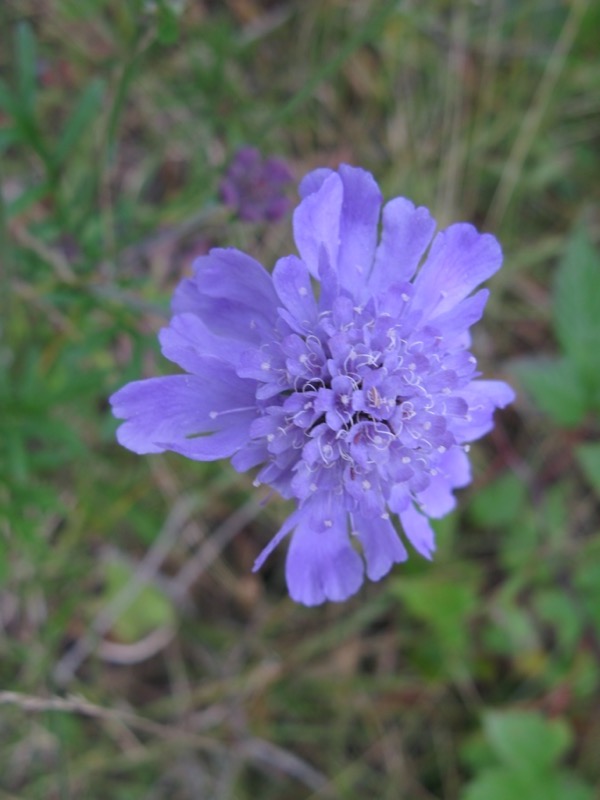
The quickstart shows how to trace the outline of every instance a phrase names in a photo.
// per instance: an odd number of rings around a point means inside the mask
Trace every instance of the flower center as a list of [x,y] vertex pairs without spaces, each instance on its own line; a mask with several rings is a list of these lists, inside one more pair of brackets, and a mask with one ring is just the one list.
[[[263,416],[254,424],[253,435],[264,439],[271,463],[263,470],[272,484],[276,472],[286,475],[294,493],[300,498],[325,487],[344,492],[361,504],[366,496],[383,497],[385,487],[404,481],[424,489],[444,453],[456,442],[447,429],[448,396],[460,381],[457,372],[446,361],[439,336],[407,331],[407,324],[401,315],[396,318],[371,308],[352,307],[347,298],[338,298],[331,311],[322,314],[314,331],[304,336],[292,332],[282,336],[277,352],[272,352],[260,364],[265,383],[256,395],[264,394]],[[469,380],[475,366],[468,361]]]

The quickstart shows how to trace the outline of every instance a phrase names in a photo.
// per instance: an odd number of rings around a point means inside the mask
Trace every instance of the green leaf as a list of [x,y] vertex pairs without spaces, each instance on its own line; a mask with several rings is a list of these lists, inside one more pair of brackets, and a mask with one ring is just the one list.
[[552,417],[556,423],[567,427],[579,425],[584,417],[590,405],[585,386],[574,361],[564,359],[529,359],[519,361],[514,368],[519,381],[531,396],[540,410]]
[[578,446],[575,451],[576,456],[585,475],[597,494],[600,498],[600,443],[591,443]]
[[413,615],[430,626],[433,632],[434,638],[444,658],[448,660],[450,670],[462,669],[467,658],[470,647],[469,619],[478,607],[478,596],[477,581],[474,575],[464,570],[443,576],[439,573],[431,576],[405,577],[394,584],[393,590],[402,600]]
[[16,113],[15,108],[15,100],[13,95],[4,81],[0,79],[0,108],[9,115],[14,117]]
[[469,784],[461,795],[461,800],[516,800],[521,798],[529,800],[549,800],[547,795],[537,793],[535,784],[528,777],[505,768],[493,768],[485,770],[473,781]]
[[562,588],[554,589],[539,590],[533,597],[533,602],[540,618],[554,629],[556,638],[561,647],[570,653],[574,652],[579,640],[583,626],[580,612],[573,600]]
[[80,96],[65,126],[55,150],[54,157],[59,167],[77,144],[91,123],[96,119],[100,109],[104,88],[102,81],[94,80],[90,85],[86,87]]
[[547,719],[535,712],[517,711],[489,712],[484,716],[484,728],[488,739],[498,759],[506,766],[517,771],[528,774],[542,774],[560,758],[569,746],[571,741],[571,733],[566,723],[559,719]]
[[534,776],[516,772],[506,768],[492,768],[485,770],[473,781],[469,784],[461,795],[461,800],[593,800],[593,790],[569,774],[553,770]]
[[157,34],[160,42],[167,45],[175,43],[179,35],[179,30],[178,15],[175,9],[165,0],[157,0]]
[[474,522],[481,527],[507,527],[521,518],[523,509],[526,499],[526,489],[522,481],[513,473],[508,472],[481,490],[471,501],[469,512]]
[[36,47],[34,35],[29,24],[23,22],[18,26],[16,36],[16,60],[17,64],[18,98],[21,108],[29,117],[33,117],[35,108],[36,88]]
[[586,231],[582,228],[571,237],[558,271],[555,286],[554,314],[556,333],[566,355],[579,372],[584,383],[593,394],[597,403],[600,398],[600,371],[597,366],[600,350],[600,256],[590,242]]
[[[174,618],[173,608],[169,600],[159,588],[151,584],[145,584],[140,587],[139,592],[114,624],[112,631],[123,642],[135,642],[158,627],[172,623]],[[106,564],[105,572],[106,576],[105,597],[109,602],[130,583],[134,576],[134,570],[126,564],[115,559],[110,559]]]

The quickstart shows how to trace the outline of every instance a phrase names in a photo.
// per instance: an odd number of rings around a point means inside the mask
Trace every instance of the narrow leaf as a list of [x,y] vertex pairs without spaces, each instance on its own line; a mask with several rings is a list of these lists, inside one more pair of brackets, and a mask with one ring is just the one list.
[[18,97],[19,103],[26,116],[33,117],[35,108],[36,88],[36,46],[33,32],[29,24],[23,22],[17,27],[16,42],[17,80],[19,93]]
[[94,80],[90,85],[86,87],[80,96],[65,126],[56,148],[54,156],[58,166],[60,165],[76,146],[86,130],[98,116],[104,89],[103,83],[99,80]]
[[554,312],[556,333],[567,357],[575,365],[592,396],[596,396],[600,390],[600,370],[598,364],[600,349],[600,256],[591,244],[586,231],[582,228],[572,236],[557,274],[555,289],[555,307]]

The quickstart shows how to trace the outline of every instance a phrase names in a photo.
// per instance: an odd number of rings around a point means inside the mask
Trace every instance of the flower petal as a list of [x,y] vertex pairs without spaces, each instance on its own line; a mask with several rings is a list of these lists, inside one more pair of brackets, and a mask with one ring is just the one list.
[[456,500],[452,492],[452,489],[447,479],[439,475],[431,478],[428,486],[421,492],[417,494],[417,499],[424,512],[428,517],[437,518],[441,518],[454,509],[456,505]]
[[126,420],[117,431],[117,439],[122,445],[139,454],[161,452],[184,445],[188,437],[207,434],[225,427],[245,425],[248,429],[255,414],[252,382],[239,379],[235,374],[224,369],[216,359],[204,358],[205,375],[176,375],[132,382],[115,393],[110,399],[115,417]]
[[452,430],[458,442],[469,442],[481,437],[493,427],[493,414],[496,408],[503,408],[515,400],[515,392],[509,385],[501,381],[477,380],[471,382],[468,386],[457,393],[467,401],[469,407],[468,412],[468,417],[464,419],[457,418],[453,421]]
[[205,461],[211,461],[229,457],[249,442],[250,420],[246,419],[242,423],[231,424],[218,431],[209,434],[191,437],[183,440],[161,442],[161,446],[168,450],[178,453],[192,460]]
[[275,266],[273,273],[273,284],[281,302],[284,306],[301,325],[301,329],[310,329],[310,325],[314,323],[317,317],[317,307],[308,269],[303,261],[292,255],[279,260]]
[[330,175],[334,174],[333,170],[329,168],[317,168],[306,175],[301,181],[298,188],[299,195],[303,199],[309,195],[317,192],[321,187],[324,182]]
[[318,605],[327,600],[340,602],[357,592],[363,581],[363,563],[359,555],[351,546],[347,530],[347,512],[336,504],[332,496],[318,497],[304,505],[298,513],[298,524],[291,541],[286,562],[286,577],[290,596],[296,601],[308,606]]
[[481,234],[470,224],[460,223],[451,226],[445,231],[438,234],[434,240],[429,255],[417,275],[414,283],[415,287],[414,307],[422,310],[427,317],[433,318],[447,311],[467,296],[482,282],[491,276],[500,268],[502,261],[502,252],[496,239],[489,234]]
[[301,257],[313,277],[319,277],[319,263],[321,256],[321,249],[325,250],[326,256],[332,265],[336,265],[339,249],[340,219],[343,197],[343,185],[338,173],[331,173],[323,182],[319,189],[305,197],[295,211],[293,217],[294,238]]
[[377,248],[373,269],[369,277],[369,288],[374,294],[384,293],[390,285],[411,280],[435,230],[436,223],[426,207],[415,207],[413,203],[402,197],[393,199],[384,206],[381,244]]
[[197,314],[215,334],[257,343],[271,337],[276,320],[277,297],[270,276],[258,262],[249,256],[233,248],[225,249],[214,249],[206,256],[202,256],[195,261],[193,278],[183,280],[176,289],[172,304],[173,314],[188,312]]
[[185,370],[192,373],[198,373],[204,369],[204,356],[211,356],[232,364],[236,364],[241,354],[247,347],[247,343],[224,336],[218,336],[210,331],[199,316],[190,312],[177,315],[172,318],[168,327],[162,329],[158,334],[162,352],[165,357]]
[[378,185],[370,173],[362,169],[343,164],[339,168],[339,174],[343,183],[343,198],[339,231],[340,245],[337,266],[340,284],[349,291],[357,301],[364,299],[365,291],[377,244],[378,224],[382,198]]
[[405,534],[415,549],[423,556],[428,559],[431,559],[435,548],[435,538],[433,530],[427,518],[417,510],[412,503],[407,508],[399,513],[400,518]]
[[449,350],[455,348],[460,349],[464,342],[464,335],[472,325],[480,320],[489,295],[489,289],[482,289],[474,294],[464,299],[447,311],[435,316],[431,323],[444,338],[444,347]]
[[378,581],[390,570],[394,563],[404,562],[409,557],[406,549],[387,514],[384,515],[374,515],[368,518],[361,515],[354,515],[354,522],[357,537],[361,543],[366,563],[367,576],[373,581]]
[[274,551],[279,544],[290,532],[298,523],[299,510],[297,510],[288,517],[279,530],[255,560],[252,570],[254,572],[258,571],[272,552]]

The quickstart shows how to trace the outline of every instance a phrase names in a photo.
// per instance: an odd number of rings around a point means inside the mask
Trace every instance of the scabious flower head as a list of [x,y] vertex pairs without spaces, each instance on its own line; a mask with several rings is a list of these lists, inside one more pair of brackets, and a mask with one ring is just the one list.
[[281,159],[274,157],[263,158],[257,149],[245,146],[237,151],[219,187],[219,193],[222,201],[236,213],[241,220],[248,222],[273,221],[281,219],[288,211],[290,204],[286,191],[292,180],[292,175],[286,163]]
[[139,454],[173,450],[191,459],[210,460],[229,457],[238,471],[259,467],[256,483],[265,483],[296,502],[296,508],[256,561],[257,570],[278,543],[293,531],[286,562],[287,583],[292,598],[307,605],[344,600],[359,590],[365,575],[375,582],[408,556],[403,538],[421,555],[430,559],[436,546],[429,519],[443,516],[455,506],[453,490],[470,482],[467,444],[491,429],[493,411],[514,399],[512,389],[503,382],[480,380],[475,358],[469,351],[469,328],[481,318],[488,290],[472,291],[502,265],[498,241],[468,224],[455,224],[433,238],[435,223],[428,210],[398,196],[383,206],[379,188],[369,172],[342,164],[337,172],[322,168],[307,175],[300,185],[301,202],[294,213],[294,235],[299,254],[280,258],[271,275],[253,258],[235,249],[217,249],[196,261],[193,277],[183,280],[174,294],[172,321],[160,334],[163,354],[187,373],[130,383],[112,397],[114,415],[126,420],[117,431],[120,443]]

